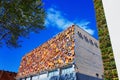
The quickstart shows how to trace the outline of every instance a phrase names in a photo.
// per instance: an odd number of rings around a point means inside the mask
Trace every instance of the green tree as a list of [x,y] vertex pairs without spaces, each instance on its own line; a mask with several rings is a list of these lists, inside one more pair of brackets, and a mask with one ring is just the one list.
[[102,56],[104,68],[104,79],[107,80],[118,80],[118,76],[116,68],[116,66],[113,53],[111,44],[109,35],[109,31],[108,30],[106,21],[103,7],[102,2],[102,0],[94,0],[94,4],[96,12],[96,17],[98,29],[99,38],[101,53],[102,51]]
[[40,0],[0,0],[0,44],[2,47],[5,43],[7,46],[14,47],[18,47],[20,46],[19,39],[21,37],[26,37],[28,36],[30,32],[38,32],[46,27],[44,27],[45,12],[43,6],[43,2]]

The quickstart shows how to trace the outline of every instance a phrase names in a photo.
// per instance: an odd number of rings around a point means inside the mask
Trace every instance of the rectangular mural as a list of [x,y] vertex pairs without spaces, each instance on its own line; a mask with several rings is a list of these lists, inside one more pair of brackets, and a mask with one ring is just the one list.
[[74,27],[69,27],[68,29],[63,32],[59,33],[58,35],[54,37],[50,40],[45,43],[32,51],[24,56],[22,59],[21,63],[17,77],[22,77],[38,73],[40,72],[47,71],[60,67],[64,66],[73,62],[74,58],[74,53],[75,55],[74,50]]

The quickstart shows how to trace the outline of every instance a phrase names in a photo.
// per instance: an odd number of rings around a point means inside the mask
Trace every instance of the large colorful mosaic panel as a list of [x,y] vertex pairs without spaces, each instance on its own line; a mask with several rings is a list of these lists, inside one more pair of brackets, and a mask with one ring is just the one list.
[[24,56],[22,59],[22,60],[17,77],[23,77],[34,74],[45,71],[47,71],[57,68],[65,66],[65,65],[73,63],[75,53],[74,52],[74,26],[72,26],[70,27],[64,31],[60,33],[56,36],[54,37],[50,40],[45,43],[32,51]]

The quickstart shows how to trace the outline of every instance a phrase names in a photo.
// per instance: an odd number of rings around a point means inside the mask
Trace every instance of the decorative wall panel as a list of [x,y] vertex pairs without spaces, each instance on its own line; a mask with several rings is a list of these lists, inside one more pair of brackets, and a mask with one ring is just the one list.
[[38,73],[40,72],[52,70],[59,67],[62,67],[68,64],[73,63],[75,53],[74,52],[74,27],[72,26],[70,27],[66,30],[60,33],[56,36],[54,37],[50,40],[45,43],[32,51],[24,56],[22,59],[18,74],[17,73],[17,77],[24,77],[29,75]]

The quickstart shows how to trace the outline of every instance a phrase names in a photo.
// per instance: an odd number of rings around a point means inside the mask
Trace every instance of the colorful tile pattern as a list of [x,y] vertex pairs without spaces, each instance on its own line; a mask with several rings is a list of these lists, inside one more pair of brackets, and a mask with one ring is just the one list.
[[54,37],[50,40],[45,43],[32,51],[23,57],[21,63],[18,74],[17,73],[17,77],[21,77],[26,76],[40,72],[45,71],[51,70],[59,67],[62,67],[73,62],[75,53],[74,52],[74,26],[69,27],[67,30],[66,30],[60,33],[56,36]]

